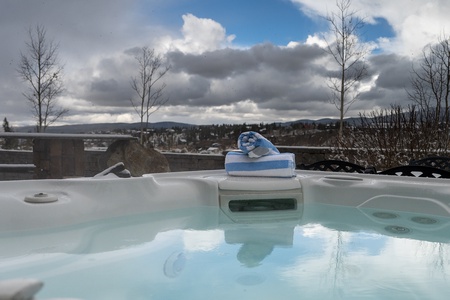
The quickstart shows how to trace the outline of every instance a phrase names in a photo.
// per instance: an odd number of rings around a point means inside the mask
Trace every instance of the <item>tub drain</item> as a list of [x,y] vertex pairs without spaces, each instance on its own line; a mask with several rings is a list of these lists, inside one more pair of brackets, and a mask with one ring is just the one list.
[[41,193],[34,194],[33,196],[26,196],[24,199],[25,202],[32,203],[47,203],[54,202],[58,200],[58,197],[55,195],[44,193],[41,192]]
[[408,234],[410,231],[410,229],[402,226],[391,225],[393,226],[389,226],[385,227],[385,230],[391,233],[398,234]]

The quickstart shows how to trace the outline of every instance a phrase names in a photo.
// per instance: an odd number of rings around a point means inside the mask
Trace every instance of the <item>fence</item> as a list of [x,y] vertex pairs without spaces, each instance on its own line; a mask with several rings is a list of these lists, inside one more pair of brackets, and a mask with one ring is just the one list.
[[[31,179],[36,178],[36,167],[34,163],[35,152],[31,151],[7,150],[0,150],[0,180],[10,180]],[[171,172],[182,171],[205,170],[224,169],[225,154],[205,154],[181,153],[162,152],[168,161]],[[313,147],[302,147],[276,146],[282,152],[293,152],[296,156],[296,163],[310,163],[329,158],[332,153],[331,148]],[[85,176],[90,177],[102,171],[99,162],[104,152],[100,150],[85,150],[83,152],[83,173],[75,176]],[[67,159],[67,156],[57,156],[55,158],[59,161],[58,166],[62,166],[61,159]]]
[[[11,139],[33,139],[33,144],[32,159],[30,160],[21,162],[21,165],[16,165],[15,160],[10,158],[6,160],[0,159],[0,172],[8,174],[14,179],[21,174],[28,178],[30,171],[34,171],[33,178],[39,179],[73,177],[81,177],[86,175],[86,162],[84,144],[85,140],[91,139],[100,140],[106,140],[137,139],[129,135],[91,134],[61,134],[4,132],[0,134],[0,138]],[[7,155],[2,156],[11,156],[11,152]]]

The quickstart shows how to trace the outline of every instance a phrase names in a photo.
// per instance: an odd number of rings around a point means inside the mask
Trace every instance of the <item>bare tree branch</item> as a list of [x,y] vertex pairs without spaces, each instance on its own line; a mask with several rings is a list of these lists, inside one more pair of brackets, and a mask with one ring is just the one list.
[[17,71],[19,75],[29,86],[28,92],[22,93],[30,103],[32,108],[32,112],[37,122],[37,132],[43,132],[50,125],[67,113],[68,109],[61,109],[56,107],[56,103],[57,97],[63,93],[64,89],[62,79],[63,67],[59,64],[58,53],[59,45],[47,40],[46,35],[46,31],[44,27],[37,25],[34,31],[31,27],[28,31],[29,40],[26,44],[27,50],[26,54],[22,53]]
[[324,50],[333,57],[339,68],[339,76],[329,78],[329,82],[328,86],[331,91],[331,102],[335,104],[340,113],[340,118],[339,137],[342,138],[343,130],[343,122],[344,116],[350,107],[357,99],[359,95],[358,89],[359,83],[367,74],[367,67],[365,61],[365,55],[369,53],[369,49],[359,42],[358,35],[359,30],[364,26],[364,20],[356,16],[357,11],[351,11],[351,0],[336,0],[337,12],[329,14],[324,18],[328,22],[331,30],[334,34],[334,40],[330,42],[327,41],[327,48]]
[[437,44],[427,46],[422,53],[422,58],[417,69],[414,65],[411,75],[411,82],[412,88],[408,93],[409,98],[423,110],[434,110],[436,121],[442,121],[448,130],[450,126],[449,110],[450,106],[449,100],[450,96],[450,37],[445,38],[440,38]]
[[169,99],[164,96],[163,92],[166,86],[165,82],[161,84],[159,82],[167,73],[171,67],[164,64],[163,56],[155,54],[154,49],[150,49],[147,47],[142,47],[139,54],[134,57],[138,63],[138,76],[131,78],[131,86],[137,95],[137,100],[130,99],[131,102],[136,112],[140,116],[141,132],[140,142],[144,144],[144,131],[147,129],[150,115],[160,109]]

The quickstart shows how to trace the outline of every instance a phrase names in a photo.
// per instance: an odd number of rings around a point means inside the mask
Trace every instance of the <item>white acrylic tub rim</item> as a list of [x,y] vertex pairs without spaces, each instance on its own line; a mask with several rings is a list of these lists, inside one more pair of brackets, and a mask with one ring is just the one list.
[[[297,177],[287,179],[275,178],[251,178],[229,177],[223,170],[213,171],[181,172],[150,174],[137,178],[72,179],[56,180],[4,181],[0,183],[0,235],[17,231],[19,238],[12,239],[23,247],[43,248],[54,239],[60,239],[60,235],[47,234],[48,241],[37,241],[27,232],[22,239],[20,233],[49,228],[57,228],[92,221],[157,211],[204,206],[219,207],[220,219],[207,219],[198,221],[221,228],[240,227],[239,223],[268,222],[274,219],[292,224],[309,224],[314,223],[338,230],[350,231],[367,230],[399,237],[408,237],[405,233],[413,233],[413,238],[428,241],[450,243],[450,181],[446,179],[413,178],[364,174],[337,174],[314,171],[297,171]],[[227,210],[229,201],[235,199],[272,199],[278,197],[295,198],[299,205],[293,211],[250,213],[234,213]],[[24,201],[26,197],[33,196],[40,193],[55,196],[58,200],[45,203],[31,203]],[[162,220],[155,228],[155,236],[158,228],[182,228],[185,219]],[[77,240],[86,233],[81,229],[66,232],[64,238]],[[133,234],[149,237],[148,229],[133,227]],[[73,251],[71,243],[57,243],[61,248],[53,251]],[[18,245],[9,244],[2,252],[17,254]],[[319,204],[310,210],[307,204]],[[99,242],[99,251],[106,247]]]
[[[320,203],[361,208],[380,209],[411,212],[450,217],[450,180],[446,179],[412,178],[383,175],[357,174],[353,175],[311,171],[298,171],[296,178],[230,177],[222,170],[215,171],[202,171],[147,174],[142,177],[121,179],[117,178],[94,179],[88,178],[52,180],[0,181],[0,231],[23,230],[35,228],[60,226],[117,216],[203,205],[212,206],[219,205],[220,194],[234,194],[238,200],[242,195],[251,194],[250,199],[273,198],[286,193],[304,203]],[[59,200],[46,203],[29,203],[23,200],[43,192],[51,197],[56,196]]]

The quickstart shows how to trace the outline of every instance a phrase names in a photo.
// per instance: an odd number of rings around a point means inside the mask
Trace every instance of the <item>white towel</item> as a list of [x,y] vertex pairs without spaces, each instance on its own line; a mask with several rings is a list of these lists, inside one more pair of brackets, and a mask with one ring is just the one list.
[[292,153],[285,153],[263,156],[259,158],[250,158],[248,155],[241,152],[228,152],[225,158],[225,169],[228,175],[237,176],[251,176],[274,177],[292,177],[296,176],[295,169],[295,155]]
[[250,157],[254,158],[258,158],[262,156],[274,154],[280,154],[279,150],[268,140],[260,134],[252,131],[251,131],[241,133],[238,139],[238,148]]

